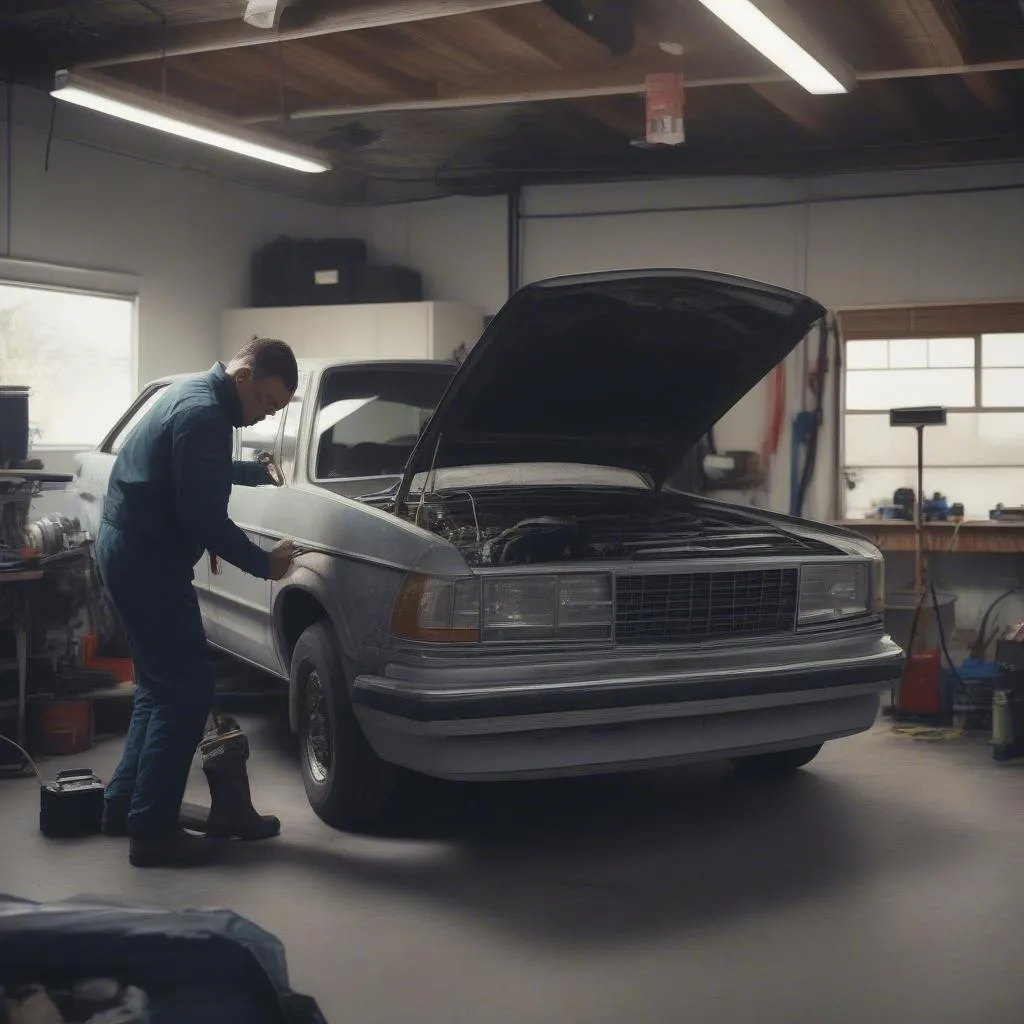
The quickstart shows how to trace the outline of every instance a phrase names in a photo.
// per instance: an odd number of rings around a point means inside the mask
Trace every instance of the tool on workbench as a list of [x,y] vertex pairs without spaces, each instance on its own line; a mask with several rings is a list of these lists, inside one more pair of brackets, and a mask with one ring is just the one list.
[[234,717],[222,715],[216,708],[212,711],[213,727],[208,731],[199,747],[211,797],[210,809],[189,802],[182,805],[179,822],[183,828],[204,833],[213,838],[235,838],[250,841],[272,838],[280,833],[281,822],[276,816],[258,814],[252,803],[246,764],[249,756],[248,739]]

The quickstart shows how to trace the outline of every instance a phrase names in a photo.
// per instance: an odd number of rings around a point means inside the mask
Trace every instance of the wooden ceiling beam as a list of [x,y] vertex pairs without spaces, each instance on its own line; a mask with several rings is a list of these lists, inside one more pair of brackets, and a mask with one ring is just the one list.
[[[952,0],[886,0],[890,18],[910,48],[912,55],[925,64],[961,65],[968,62],[968,47],[965,31]],[[1000,110],[1005,106],[1004,96],[993,80],[978,74],[965,79],[966,85],[977,99],[989,109]]]
[[[337,118],[387,112],[457,109],[548,101],[581,99],[586,97],[636,95],[644,93],[646,75],[653,72],[678,70],[679,64],[667,57],[660,61],[626,62],[603,71],[552,75],[491,75],[454,84],[439,83],[434,97],[420,96],[386,102],[328,107],[294,111],[288,116],[292,120]],[[997,71],[1024,70],[1024,59],[987,64],[883,70],[859,73],[858,80],[867,82],[952,75],[969,75]],[[689,90],[727,86],[791,83],[783,73],[768,73],[763,75],[742,75],[685,79]],[[265,117],[248,118],[250,123],[279,120],[278,114],[269,114]],[[843,97],[827,97],[824,101],[843,102]]]
[[251,27],[239,19],[167,27],[166,31],[155,30],[133,31],[110,41],[98,43],[95,52],[87,53],[77,66],[98,68],[120,64],[287,41],[343,32],[385,27],[534,3],[539,0],[344,0],[309,0],[300,7],[291,7],[284,10],[281,27],[270,31]]
[[807,134],[816,137],[825,137],[832,134],[830,120],[828,115],[831,104],[821,102],[823,98],[812,96],[796,84],[785,82],[778,83],[755,83],[750,86],[760,97],[785,116]]
[[424,94],[424,82],[352,48],[346,46],[342,52],[333,52],[311,40],[295,40],[284,45],[284,52],[294,56],[313,74],[323,75],[330,81],[350,87],[356,82],[368,84],[377,90],[398,95]]

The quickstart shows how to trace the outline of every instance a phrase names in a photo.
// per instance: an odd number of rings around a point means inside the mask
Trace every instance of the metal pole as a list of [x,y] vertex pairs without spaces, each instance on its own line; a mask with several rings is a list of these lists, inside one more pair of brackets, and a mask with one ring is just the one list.
[[917,499],[915,505],[915,590],[919,603],[923,592],[924,585],[923,566],[923,538],[922,534],[923,520],[923,444],[924,428],[921,424],[916,427],[917,433]]

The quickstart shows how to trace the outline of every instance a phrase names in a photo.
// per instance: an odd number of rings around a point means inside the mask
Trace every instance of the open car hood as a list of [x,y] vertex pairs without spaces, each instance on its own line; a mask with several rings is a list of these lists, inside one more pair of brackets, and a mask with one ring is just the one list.
[[515,294],[494,318],[454,378],[414,448],[398,496],[407,495],[414,475],[436,468],[540,462],[565,462],[639,470],[659,489],[695,442],[792,350],[826,312],[820,304],[800,294],[734,277],[682,270],[648,270],[561,278],[528,285]]

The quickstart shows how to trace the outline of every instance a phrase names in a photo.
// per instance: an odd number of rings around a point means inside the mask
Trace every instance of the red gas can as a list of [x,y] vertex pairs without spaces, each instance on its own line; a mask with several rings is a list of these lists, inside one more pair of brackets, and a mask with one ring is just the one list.
[[941,676],[941,651],[926,651],[909,655],[907,667],[897,691],[897,711],[903,714],[919,716],[939,716],[943,711]]

